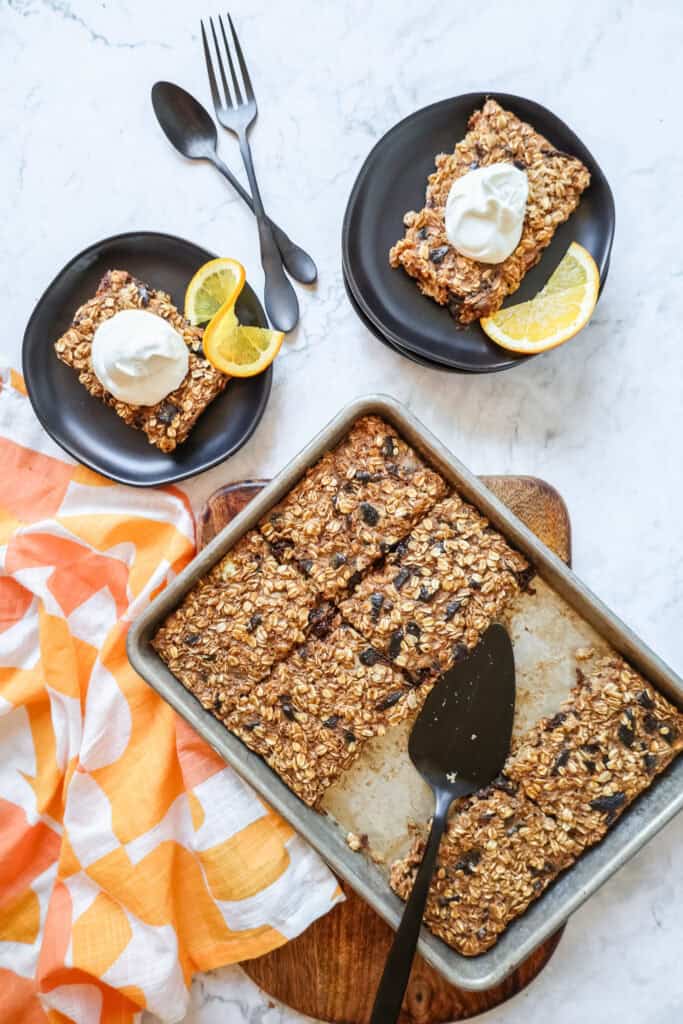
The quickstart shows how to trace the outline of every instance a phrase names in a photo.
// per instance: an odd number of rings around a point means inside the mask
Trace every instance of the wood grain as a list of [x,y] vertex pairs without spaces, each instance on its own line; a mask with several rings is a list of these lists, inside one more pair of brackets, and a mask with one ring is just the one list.
[[[368,1024],[375,992],[394,933],[348,885],[342,884],[347,900],[311,925],[301,936],[269,954],[241,965],[263,990],[299,1012],[332,1024]],[[541,945],[504,983],[481,993],[451,987],[419,955],[415,960],[400,1019],[400,1024],[441,1024],[469,1019],[499,1005],[526,987],[543,968],[553,954],[561,938],[561,930]],[[560,495],[548,483],[533,477],[488,476],[481,479],[539,538],[568,563],[571,557],[571,532],[567,509]],[[265,480],[246,480],[223,487],[209,498],[197,522],[197,547],[205,546],[265,485]]]

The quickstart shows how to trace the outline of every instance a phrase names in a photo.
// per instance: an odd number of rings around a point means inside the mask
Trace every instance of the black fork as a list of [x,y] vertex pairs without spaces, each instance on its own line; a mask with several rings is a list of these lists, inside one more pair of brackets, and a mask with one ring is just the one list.
[[[261,260],[265,278],[264,295],[266,309],[270,320],[276,328],[285,332],[293,329],[299,318],[298,300],[291,284],[284,272],[281,256],[274,238],[271,225],[265,212],[256,177],[247,133],[257,116],[257,106],[248,70],[231,18],[227,15],[236,62],[240,72],[238,76],[222,17],[217,18],[221,36],[216,32],[213,18],[208,18],[222,90],[218,84],[207,33],[203,21],[201,25],[202,39],[214,109],[219,123],[237,137],[249,182],[259,233]],[[230,85],[225,70],[223,55],[226,59],[230,76]]]

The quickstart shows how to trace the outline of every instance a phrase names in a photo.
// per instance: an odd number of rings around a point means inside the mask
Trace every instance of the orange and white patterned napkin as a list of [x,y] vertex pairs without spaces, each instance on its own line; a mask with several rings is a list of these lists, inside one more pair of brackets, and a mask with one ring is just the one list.
[[319,858],[131,669],[124,650],[128,623],[193,554],[193,522],[186,498],[176,489],[138,490],[114,484],[69,460],[40,429],[17,374],[0,370],[0,1020],[5,1024],[127,1024],[138,1019],[143,1008],[168,1022],[183,1019],[192,973],[263,954],[295,936],[342,897],[336,882]]

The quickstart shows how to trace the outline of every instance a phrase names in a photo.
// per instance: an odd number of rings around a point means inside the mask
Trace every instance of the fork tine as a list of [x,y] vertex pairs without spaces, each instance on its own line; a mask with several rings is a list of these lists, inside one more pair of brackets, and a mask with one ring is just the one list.
[[[209,20],[213,39],[221,78],[227,107],[234,107],[225,72],[218,39],[212,16]],[[236,94],[235,99],[236,104],[241,103],[239,98]]]
[[239,80],[234,67],[231,51],[221,16],[219,14],[218,20],[223,38],[233,84],[236,105],[240,105],[250,98],[246,94],[244,87],[240,89]]
[[213,66],[207,38],[203,21],[200,21],[202,40],[206,65],[214,107],[217,114],[219,108],[222,104],[221,98],[218,89],[216,79],[214,73]]
[[248,101],[254,101],[254,94],[246,64],[232,20],[228,12],[227,16],[237,57],[242,74],[244,89],[243,89],[245,96]]

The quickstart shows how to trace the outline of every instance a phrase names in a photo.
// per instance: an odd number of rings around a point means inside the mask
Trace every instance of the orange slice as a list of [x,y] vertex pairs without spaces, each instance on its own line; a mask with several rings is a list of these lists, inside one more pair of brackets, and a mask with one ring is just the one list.
[[241,378],[250,377],[262,372],[272,363],[280,349],[284,336],[283,332],[257,327],[240,325],[231,306],[225,305],[211,321],[204,332],[203,343],[204,354],[210,363],[224,374]]
[[233,306],[244,286],[246,276],[244,267],[238,261],[231,258],[218,258],[207,262],[195,273],[187,288],[185,298],[185,317],[192,325],[196,326],[208,323],[224,305]]

